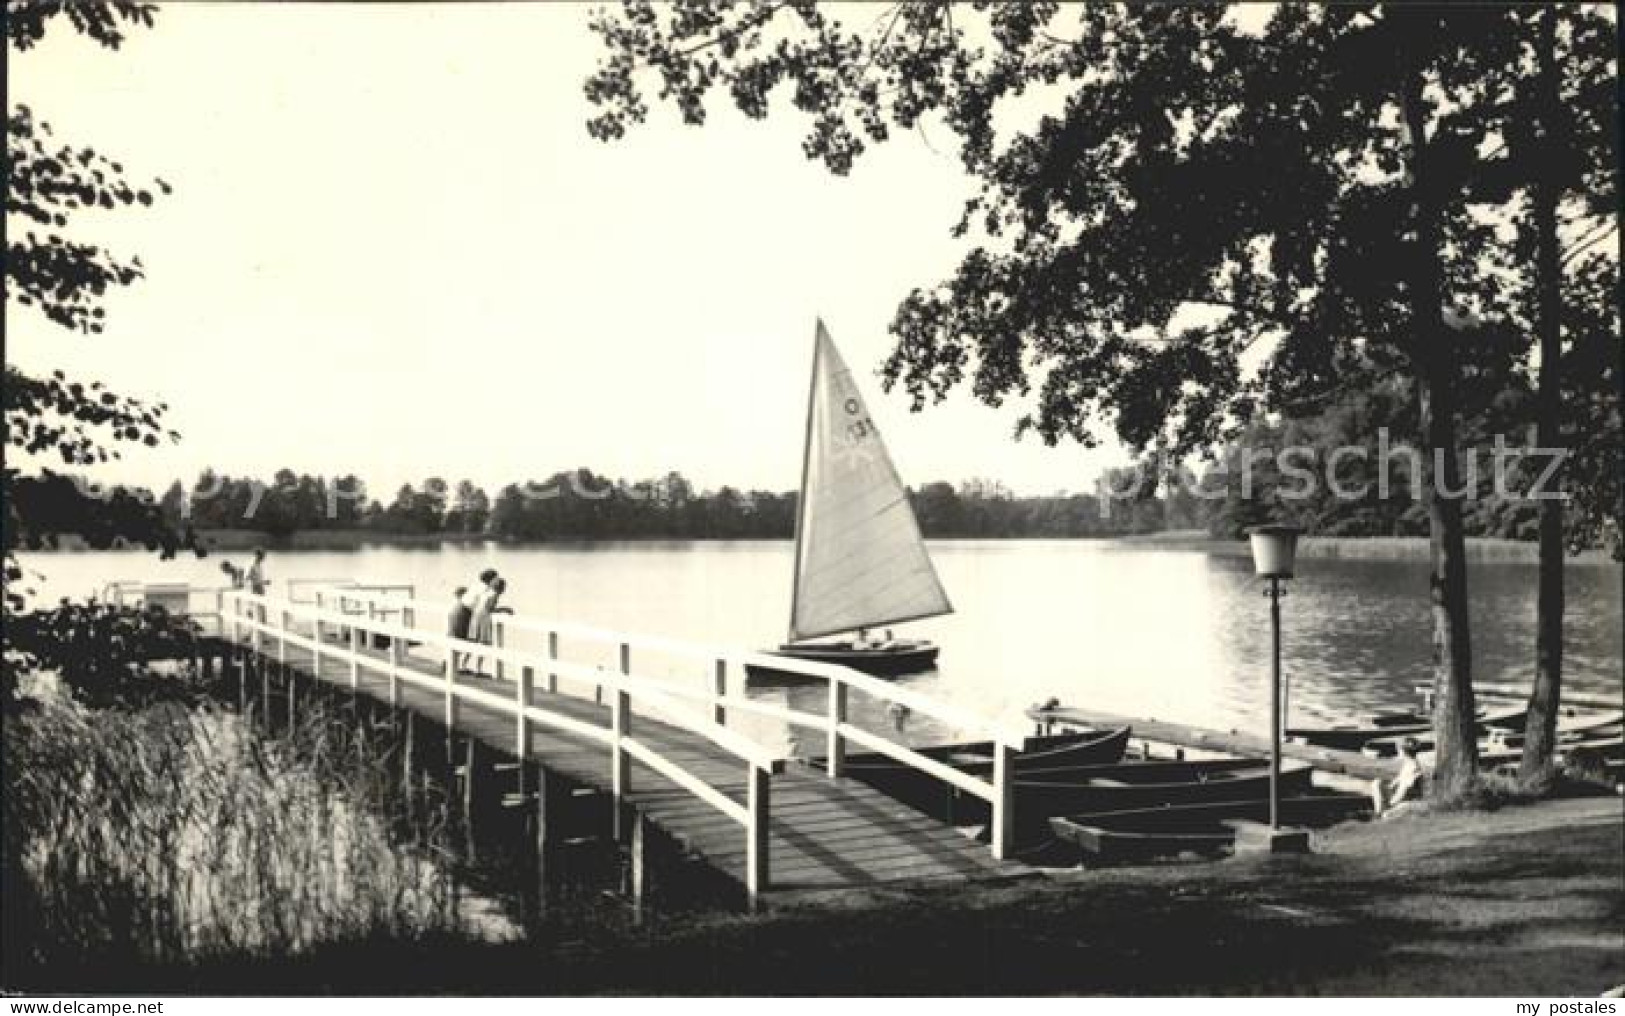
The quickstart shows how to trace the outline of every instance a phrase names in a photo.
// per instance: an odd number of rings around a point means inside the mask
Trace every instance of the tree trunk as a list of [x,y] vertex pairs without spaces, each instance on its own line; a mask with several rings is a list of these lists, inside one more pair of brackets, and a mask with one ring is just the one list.
[[1433,460],[1425,471],[1430,530],[1430,600],[1433,625],[1435,767],[1432,786],[1436,800],[1454,799],[1469,789],[1476,778],[1478,757],[1472,669],[1460,468],[1456,444],[1456,390],[1458,368],[1453,357],[1440,356],[1423,377],[1422,422]]
[[1427,108],[1420,71],[1411,71],[1400,95],[1410,140],[1410,181],[1413,204],[1413,239],[1405,272],[1411,318],[1410,353],[1419,380],[1420,427],[1431,450],[1423,474],[1430,526],[1430,593],[1434,651],[1434,713],[1435,765],[1431,790],[1436,801],[1457,798],[1470,789],[1477,777],[1477,749],[1462,505],[1464,495],[1457,444],[1456,417],[1461,371],[1455,336],[1443,320],[1442,232],[1426,155]]
[[[1541,17],[1537,47],[1538,70],[1537,89],[1538,132],[1537,167],[1531,197],[1531,218],[1537,241],[1535,297],[1540,360],[1536,407],[1537,441],[1542,449],[1558,449],[1561,441],[1561,277],[1557,217],[1558,183],[1543,171],[1546,160],[1559,154],[1554,121],[1560,115],[1555,45],[1555,12],[1548,8]],[[1539,561],[1534,682],[1529,701],[1524,752],[1520,766],[1520,780],[1530,785],[1548,778],[1553,763],[1562,674],[1564,591],[1564,503],[1556,496],[1561,485],[1549,480],[1539,505]]]

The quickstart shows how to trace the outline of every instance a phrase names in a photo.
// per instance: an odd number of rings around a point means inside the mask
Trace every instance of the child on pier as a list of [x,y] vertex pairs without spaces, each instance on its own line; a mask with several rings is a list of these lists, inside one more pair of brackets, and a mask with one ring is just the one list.
[[454,601],[448,616],[448,635],[452,638],[461,640],[467,638],[469,623],[471,616],[471,606],[464,600],[468,588],[460,585],[454,592]]

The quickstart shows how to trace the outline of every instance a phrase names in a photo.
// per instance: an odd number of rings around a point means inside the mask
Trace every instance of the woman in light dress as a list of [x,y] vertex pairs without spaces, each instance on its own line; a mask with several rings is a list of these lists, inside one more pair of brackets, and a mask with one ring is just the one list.
[[[468,626],[468,641],[487,645],[493,644],[494,632],[493,615],[497,613],[511,613],[511,609],[500,605],[500,599],[506,588],[506,580],[498,576],[492,578],[484,587],[478,590],[472,604]],[[484,657],[479,657],[479,663],[475,665],[474,658],[469,661],[477,673],[483,674]]]
[[[452,639],[469,641],[474,607],[478,598],[498,576],[496,570],[487,568],[478,575],[480,585],[474,590],[459,586],[454,593],[453,605],[448,618],[448,634]],[[467,673],[468,654],[452,649],[451,656],[452,667],[458,674]]]

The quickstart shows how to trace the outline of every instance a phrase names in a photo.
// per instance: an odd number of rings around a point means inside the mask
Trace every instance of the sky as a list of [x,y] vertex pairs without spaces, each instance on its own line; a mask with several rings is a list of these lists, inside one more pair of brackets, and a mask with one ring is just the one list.
[[635,480],[678,470],[700,485],[790,490],[798,483],[814,322],[820,314],[857,376],[905,483],[991,477],[1022,494],[1088,489],[1099,469],[1126,461],[1123,451],[1012,440],[1018,408],[985,408],[966,389],[916,415],[903,391],[882,395],[876,371],[892,345],[887,326],[905,294],[950,276],[964,250],[948,233],[973,187],[944,128],[902,134],[866,153],[842,179],[801,154],[806,119],[782,102],[765,122],[745,120],[720,95],[704,128],[686,127],[664,106],[619,143],[590,139],[582,85],[600,54],[586,4],[292,5],[163,3],[153,30],[135,30],[119,52],[99,49],[58,22],[39,48],[10,56],[9,91],[68,142],[95,145],[138,179],[161,177],[175,189],[153,205],[81,218],[68,233],[141,258],[147,278],[107,297],[108,331],[98,336],[74,335],[7,303],[8,358],[29,370],[61,369],[167,405],[183,443],[129,455],[107,476],[157,487],[205,468],[268,478],[276,470],[362,476],[379,494],[433,475],[495,487],[577,466]]

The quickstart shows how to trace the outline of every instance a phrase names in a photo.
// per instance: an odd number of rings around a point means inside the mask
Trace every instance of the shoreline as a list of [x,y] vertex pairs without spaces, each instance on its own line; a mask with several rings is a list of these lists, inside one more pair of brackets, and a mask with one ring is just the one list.
[[[211,552],[241,552],[262,546],[273,551],[358,550],[368,546],[438,549],[445,546],[477,546],[489,543],[505,547],[575,547],[597,545],[636,545],[790,543],[790,538],[747,539],[711,537],[629,537],[606,539],[510,540],[479,534],[407,534],[335,529],[307,530],[280,537],[250,529],[211,529],[198,532],[204,547]],[[1224,557],[1245,558],[1251,554],[1247,541],[1214,538],[1199,530],[1171,530],[1147,534],[1077,537],[1014,536],[1008,537],[926,537],[929,543],[1096,543],[1130,549],[1191,551]],[[1363,560],[1426,560],[1431,549],[1427,537],[1304,537],[1299,541],[1298,555],[1305,558]],[[1537,563],[1540,550],[1536,542],[1470,536],[1466,542],[1466,559],[1474,563]],[[1606,548],[1597,547],[1564,557],[1567,564],[1619,564]],[[31,554],[94,552],[90,547],[70,545],[25,551]]]
[[568,949],[542,943],[482,944],[450,935],[327,942],[298,956],[225,956],[194,962],[95,967],[97,976],[126,990],[293,994],[335,990],[384,994],[469,991],[539,995],[1125,995],[1329,994],[1351,996],[1594,996],[1625,983],[1619,887],[1624,876],[1620,798],[1611,795],[1507,806],[1492,812],[1419,812],[1384,821],[1344,824],[1319,833],[1311,855],[1240,855],[1223,860],[1045,872],[973,887],[922,882],[808,897],[759,915],[655,916],[642,928],[573,927]]

